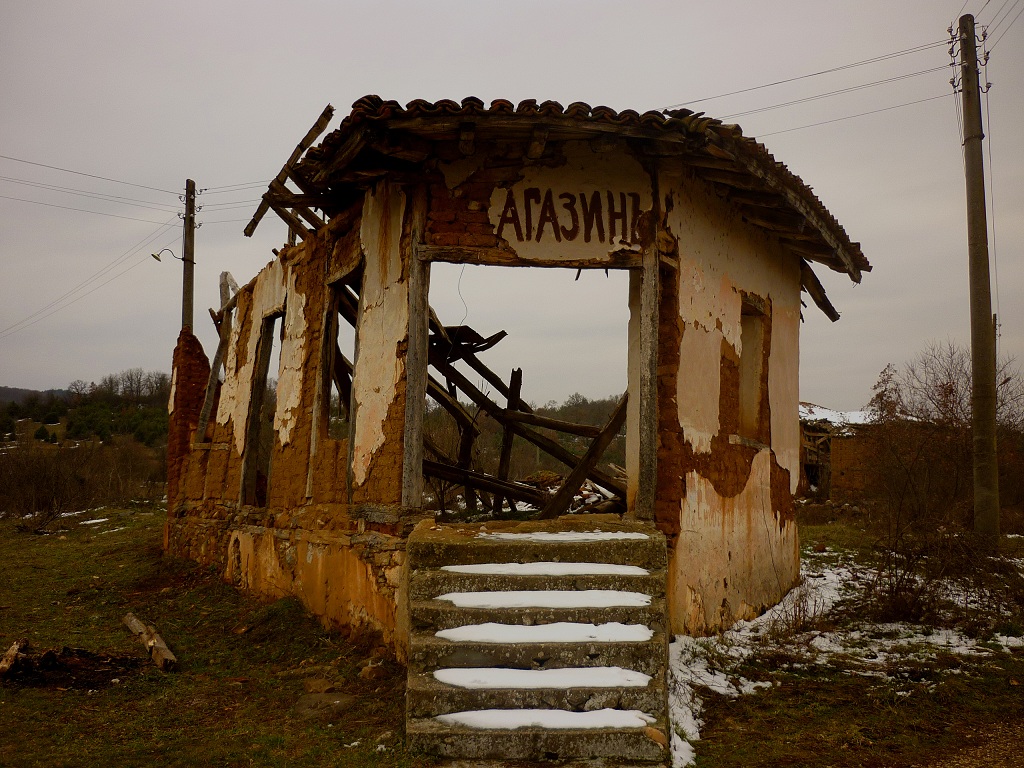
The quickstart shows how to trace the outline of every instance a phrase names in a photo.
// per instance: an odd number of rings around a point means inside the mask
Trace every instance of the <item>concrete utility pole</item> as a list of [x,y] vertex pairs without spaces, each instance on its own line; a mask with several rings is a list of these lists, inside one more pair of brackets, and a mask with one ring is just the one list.
[[982,144],[983,136],[975,23],[973,16],[969,14],[959,18],[959,32],[967,208],[972,354],[972,404],[974,507],[974,531],[990,546],[997,546],[999,534],[999,502],[996,442],[995,327],[992,313]]
[[186,182],[183,242],[183,283],[182,306],[182,328],[192,329],[193,325],[194,265],[195,204],[196,192],[195,182],[188,178]]

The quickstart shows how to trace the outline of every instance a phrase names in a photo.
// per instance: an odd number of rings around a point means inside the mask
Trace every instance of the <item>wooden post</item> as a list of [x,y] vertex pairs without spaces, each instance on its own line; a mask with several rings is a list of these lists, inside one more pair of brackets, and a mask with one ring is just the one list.
[[183,239],[183,256],[182,328],[193,329],[193,324],[194,268],[195,264],[194,257],[195,209],[196,188],[194,180],[186,179],[184,228]]
[[991,300],[982,142],[983,132],[979,88],[979,80],[974,17],[968,13],[959,19],[959,29],[963,112],[964,156],[966,182],[972,353],[972,409],[974,496],[974,531],[990,548],[997,548],[1000,528],[996,433],[995,338]]
[[[498,478],[503,481],[508,479],[514,438],[514,433],[507,425],[503,425],[502,443],[500,452],[498,470]],[[506,406],[509,411],[516,410],[519,404],[522,382],[522,368],[516,368],[511,371],[509,393]],[[493,501],[492,511],[495,516],[500,515],[502,511],[503,495],[495,493]],[[510,505],[515,511],[515,499],[509,498]]]
[[430,264],[418,257],[417,251],[425,237],[428,202],[425,185],[417,185],[410,193],[411,235],[407,257],[409,261],[409,319],[407,356],[405,363],[406,378],[405,437],[403,448],[402,503],[404,507],[419,508],[422,503],[423,477],[423,426],[425,402],[428,386],[429,295]]

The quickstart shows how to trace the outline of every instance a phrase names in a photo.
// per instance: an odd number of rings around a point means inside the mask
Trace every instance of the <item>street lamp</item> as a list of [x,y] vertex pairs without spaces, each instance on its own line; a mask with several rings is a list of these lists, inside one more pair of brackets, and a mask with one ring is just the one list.
[[182,262],[184,271],[183,278],[182,319],[182,327],[192,328],[193,304],[193,300],[192,296],[193,288],[194,259],[190,259],[178,256],[169,248],[164,248],[150,255],[157,261],[162,262],[161,255],[165,252],[169,253],[173,258]]

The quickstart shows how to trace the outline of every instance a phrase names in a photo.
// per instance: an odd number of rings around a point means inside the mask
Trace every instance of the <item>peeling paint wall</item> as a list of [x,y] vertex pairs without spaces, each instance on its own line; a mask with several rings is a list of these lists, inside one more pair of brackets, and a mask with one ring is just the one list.
[[356,334],[357,357],[353,382],[353,441],[351,455],[352,497],[354,501],[371,500],[380,503],[401,503],[405,400],[405,361],[408,342],[409,308],[408,254],[402,254],[403,219],[406,209],[405,194],[397,187],[383,183],[366,193],[360,236],[365,263]]
[[[657,521],[672,543],[670,578],[672,631],[701,634],[720,630],[739,618],[751,618],[775,603],[796,583],[799,571],[799,549],[791,496],[799,479],[798,348],[800,285],[798,262],[764,234],[745,224],[736,213],[700,183],[681,170],[665,172],[659,180],[666,196],[664,227],[678,240],[678,270],[663,270],[659,379],[660,437]],[[745,350],[755,358],[744,360],[742,320],[745,300],[765,309],[762,348]],[[760,387],[755,389],[756,435],[741,427],[741,377],[761,374]]]

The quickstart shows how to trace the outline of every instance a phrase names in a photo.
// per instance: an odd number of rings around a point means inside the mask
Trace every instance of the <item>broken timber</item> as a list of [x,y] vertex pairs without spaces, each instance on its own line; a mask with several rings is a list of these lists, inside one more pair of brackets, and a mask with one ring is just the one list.
[[130,612],[123,617],[122,622],[147,648],[153,661],[161,671],[169,671],[175,667],[177,663],[176,658],[154,627],[144,624]]

